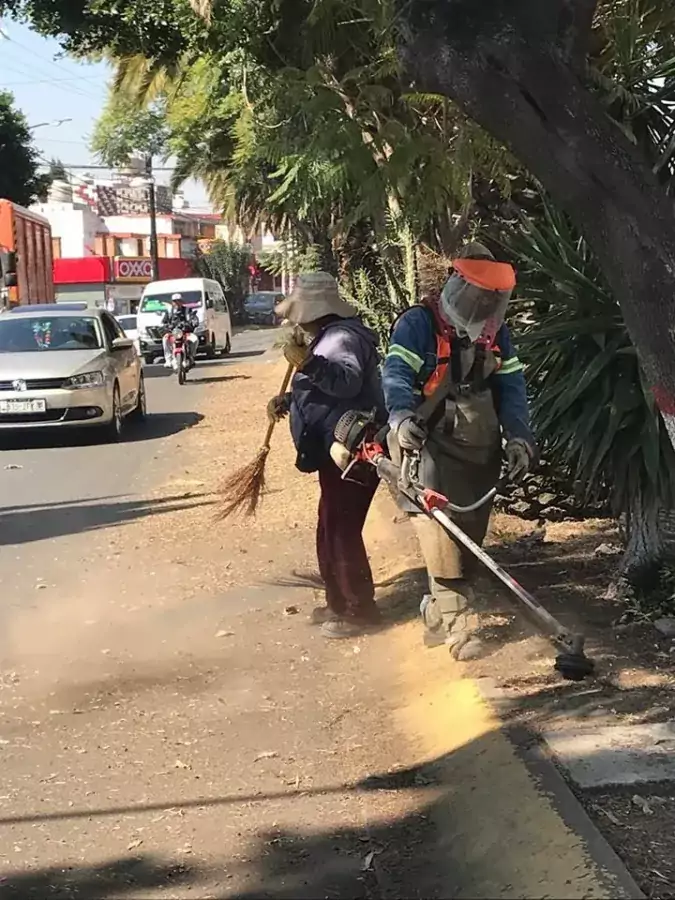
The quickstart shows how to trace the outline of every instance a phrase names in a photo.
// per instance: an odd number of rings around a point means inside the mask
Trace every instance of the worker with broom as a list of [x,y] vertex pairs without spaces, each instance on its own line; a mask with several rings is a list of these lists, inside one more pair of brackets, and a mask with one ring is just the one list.
[[[526,475],[536,450],[530,428],[523,367],[515,353],[504,316],[516,279],[511,265],[497,262],[487,248],[473,241],[461,251],[441,292],[404,312],[395,323],[383,371],[383,384],[390,425],[389,444],[393,459],[400,462],[401,452],[420,454],[419,480],[424,486],[437,491],[459,506],[468,506],[482,498],[499,480],[504,438],[507,473],[515,481]],[[475,560],[435,523],[404,502],[403,507],[412,515],[428,573],[430,593],[423,598],[421,608],[427,646],[447,645],[456,660],[476,658],[484,654],[471,579]],[[485,536],[490,513],[490,503],[473,512],[453,517],[474,542],[481,544]]]
[[336,280],[326,272],[299,275],[291,294],[277,306],[276,313],[297,327],[283,349],[286,360],[296,369],[289,392],[272,398],[268,405],[268,415],[272,423],[290,413],[290,428],[297,453],[296,466],[301,472],[318,473],[320,489],[316,542],[319,568],[325,587],[326,606],[314,610],[311,621],[320,626],[324,637],[335,639],[353,637],[378,624],[380,615],[374,600],[373,578],[362,535],[365,520],[378,484],[375,470],[364,472],[361,482],[342,480],[341,471],[330,456],[335,426],[344,412],[351,409],[377,409],[384,424],[386,420],[380,378],[376,336],[359,319],[355,309],[340,297]]

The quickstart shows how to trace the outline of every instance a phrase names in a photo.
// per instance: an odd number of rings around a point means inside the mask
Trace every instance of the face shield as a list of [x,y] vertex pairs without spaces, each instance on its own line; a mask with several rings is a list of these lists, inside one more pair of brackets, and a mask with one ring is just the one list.
[[483,259],[462,259],[454,260],[452,273],[443,288],[440,298],[440,311],[460,337],[466,336],[474,344],[483,333],[492,340],[504,321],[506,309],[515,285],[515,271],[509,264]]

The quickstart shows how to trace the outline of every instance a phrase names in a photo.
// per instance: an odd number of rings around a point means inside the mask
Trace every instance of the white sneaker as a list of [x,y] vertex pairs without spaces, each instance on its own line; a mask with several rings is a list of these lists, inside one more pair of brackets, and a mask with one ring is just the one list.
[[171,369],[173,368],[173,362],[171,361],[165,360],[164,364],[164,368]]

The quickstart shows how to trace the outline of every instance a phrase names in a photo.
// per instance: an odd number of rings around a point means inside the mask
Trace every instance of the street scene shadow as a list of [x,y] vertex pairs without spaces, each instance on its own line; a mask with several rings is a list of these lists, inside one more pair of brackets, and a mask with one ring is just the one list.
[[189,377],[185,385],[195,384],[199,385],[220,383],[238,380],[250,380],[251,376],[238,374],[236,375],[225,375],[201,377]]
[[136,896],[141,892],[171,885],[181,896],[202,878],[202,873],[194,867],[179,861],[168,861],[148,855],[120,858],[94,866],[61,866],[17,872],[8,872],[0,881],[0,900],[44,900],[48,898],[82,898],[86,900],[103,900],[107,898],[119,898],[132,893]]
[[[384,628],[394,626],[414,619],[419,616],[419,605],[428,583],[425,569],[421,565],[400,571],[393,576],[375,581],[376,601],[384,617]],[[323,582],[318,572],[293,570],[287,577],[271,579],[262,582],[273,586],[308,591],[323,591]]]
[[[69,429],[42,429],[38,431],[14,432],[10,434],[0,434],[0,451],[50,449],[54,448],[94,446],[106,442],[95,429]],[[193,411],[185,412],[159,413],[150,412],[141,425],[128,423],[123,443],[135,443],[156,440],[176,434],[201,422],[205,416]]]
[[[544,879],[555,891],[551,896],[562,896],[571,873],[563,866],[553,866],[550,856],[551,841],[560,851],[566,840],[578,841],[561,824],[559,832],[545,815],[538,830],[531,819],[541,813],[541,797],[534,783],[523,777],[502,731],[494,730],[425,762],[388,771],[379,771],[351,783],[326,782],[306,790],[287,789],[191,799],[171,797],[163,801],[97,809],[69,809],[0,818],[0,827],[53,821],[148,815],[164,810],[223,807],[224,822],[238,806],[254,804],[260,808],[260,821],[266,822],[265,805],[285,803],[289,813],[310,798],[324,807],[323,827],[275,825],[250,831],[239,853],[204,866],[185,866],[150,857],[131,857],[94,867],[66,869],[57,867],[30,872],[8,873],[0,887],[0,900],[53,897],[114,898],[155,888],[174,888],[173,896],[209,896],[232,900],[316,900],[327,897],[366,900],[381,896],[423,898],[531,896]],[[365,823],[346,824],[334,810],[359,798],[368,811]],[[530,861],[525,867],[516,850],[527,834]],[[587,827],[588,820],[578,811],[577,829]],[[555,781],[546,784],[555,806]],[[495,815],[495,797],[499,797],[499,815]],[[614,884],[612,896],[623,896]],[[543,774],[532,770],[537,782]]]
[[63,503],[5,508],[0,516],[0,545],[15,545],[122,525],[138,519],[211,505],[213,501],[204,494],[179,494],[172,496],[154,499],[128,499]]

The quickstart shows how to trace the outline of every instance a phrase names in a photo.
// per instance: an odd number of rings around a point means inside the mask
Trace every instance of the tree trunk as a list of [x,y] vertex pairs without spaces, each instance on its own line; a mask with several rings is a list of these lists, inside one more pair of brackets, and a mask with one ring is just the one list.
[[577,66],[588,36],[592,0],[412,0],[398,36],[402,67],[415,89],[445,94],[496,138],[508,144],[588,240],[617,299],[671,439],[675,447],[675,221],[672,202],[666,198],[645,162],[581,81]]
[[627,531],[628,539],[625,553],[621,565],[620,575],[637,588],[649,590],[655,586],[665,551],[663,535],[659,518],[660,506],[654,503],[648,503],[642,494],[638,494],[633,497],[633,501],[627,515]]

